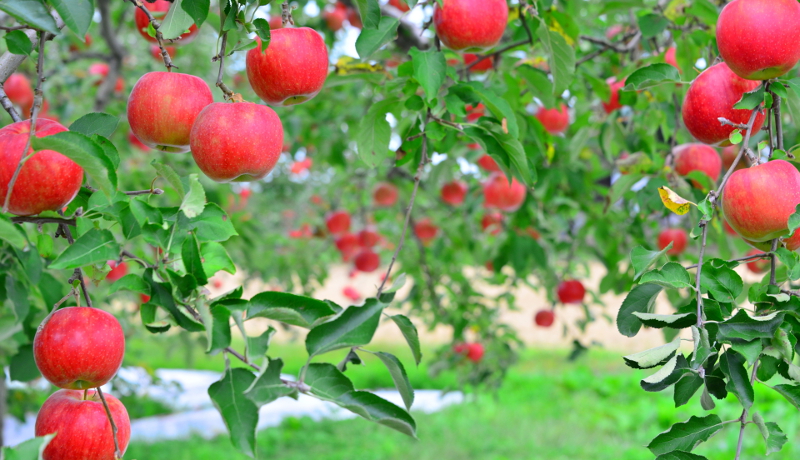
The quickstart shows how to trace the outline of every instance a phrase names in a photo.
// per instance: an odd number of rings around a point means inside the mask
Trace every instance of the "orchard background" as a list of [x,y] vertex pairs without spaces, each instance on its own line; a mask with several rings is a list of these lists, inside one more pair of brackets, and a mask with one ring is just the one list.
[[[799,236],[800,175],[795,162],[800,112],[800,4],[794,0],[670,1],[381,0],[272,2],[263,0],[1,0],[3,127],[0,131],[0,360],[7,378],[0,381],[0,415],[21,419],[36,413],[36,438],[1,450],[7,459],[222,458],[561,458],[691,460],[710,458],[796,458],[800,380],[795,353],[800,335]],[[208,393],[230,436],[129,443],[133,421],[172,411],[121,377],[120,365],[156,378],[159,370],[178,368],[217,371]],[[343,422],[294,418],[257,433],[260,409],[294,397],[323,400],[361,417]],[[414,411],[415,388],[465,392],[465,403],[431,414]],[[393,403],[377,391],[392,387],[399,395]]]

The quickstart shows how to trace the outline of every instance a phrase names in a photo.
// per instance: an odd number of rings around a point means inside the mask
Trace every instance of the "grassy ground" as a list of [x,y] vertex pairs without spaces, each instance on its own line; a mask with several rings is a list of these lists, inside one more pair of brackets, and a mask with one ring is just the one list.
[[[371,424],[361,419],[315,422],[308,419],[288,419],[281,426],[258,433],[259,457],[286,460],[532,460],[652,460],[653,456],[643,445],[674,422],[686,420],[690,415],[704,415],[697,396],[686,406],[675,410],[670,391],[651,395],[640,389],[637,381],[648,374],[626,368],[617,354],[595,350],[577,363],[566,362],[566,351],[529,351],[511,373],[499,395],[482,395],[470,402],[433,414],[416,413],[419,441],[411,440],[386,428]],[[211,440],[195,439],[147,444],[137,443],[130,446],[125,458],[144,460],[192,460],[245,459],[234,451],[227,436]],[[800,453],[797,411],[771,390],[759,385],[755,408],[768,421],[778,422],[791,440],[783,452],[771,455],[769,459],[796,459]],[[696,451],[713,459],[733,459],[739,426],[732,424]],[[354,368],[357,387],[388,386],[379,365]],[[752,424],[747,430],[744,459],[764,459],[764,442]],[[424,369],[409,369],[412,379],[423,388],[439,387],[449,382],[429,379]],[[716,412],[724,419],[736,419],[740,410],[731,402],[718,404]],[[194,364],[197,368],[220,369],[221,358],[207,359],[198,355]],[[164,366],[173,361],[184,367],[178,356],[164,353],[154,357],[151,365]],[[302,365],[299,351],[283,350],[299,359],[287,361],[289,370]],[[136,345],[130,354],[137,360]]]

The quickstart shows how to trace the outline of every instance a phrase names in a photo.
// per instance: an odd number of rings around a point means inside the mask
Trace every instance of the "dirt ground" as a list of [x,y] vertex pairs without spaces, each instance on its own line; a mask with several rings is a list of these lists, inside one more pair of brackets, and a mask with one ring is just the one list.
[[[664,339],[660,330],[644,329],[634,338],[623,337],[617,330],[614,321],[624,297],[611,294],[601,296],[602,305],[592,304],[590,308],[597,320],[587,327],[584,335],[573,325],[585,315],[581,306],[557,306],[555,324],[549,328],[538,327],[533,322],[533,317],[537,311],[548,307],[545,292],[537,292],[527,287],[516,288],[516,310],[504,309],[500,320],[516,329],[520,337],[527,345],[539,348],[569,348],[574,338],[579,336],[583,344],[594,342],[608,349],[625,353],[640,351],[664,344]],[[313,295],[317,298],[331,300],[343,306],[362,303],[349,301],[343,294],[344,287],[352,286],[363,296],[374,295],[379,284],[379,279],[385,267],[371,274],[360,273],[353,278],[349,278],[350,266],[333,266],[325,284],[317,289]],[[442,343],[450,340],[451,330],[441,327],[429,332],[420,322],[412,318],[418,329],[423,343]],[[376,342],[392,342],[404,340],[398,329],[392,322],[388,321],[381,324],[376,336]],[[224,282],[220,289],[210,289],[215,296],[241,285],[245,277],[241,272],[234,276],[221,272],[216,276]],[[583,278],[588,289],[594,290],[605,274],[604,266],[589,266],[589,278]],[[251,281],[245,286],[245,299],[269,288],[262,283]],[[270,324],[268,320],[257,319],[247,322],[253,333],[260,333]],[[673,312],[663,293],[656,303],[656,312],[667,314]],[[500,292],[505,288],[481,283],[477,288],[492,295]],[[740,267],[739,272],[747,282],[757,281],[756,277]],[[275,340],[290,340],[300,338],[279,332]],[[398,295],[401,299],[412,284],[410,279]],[[686,339],[691,337],[686,329]],[[565,336],[565,325],[568,332]]]

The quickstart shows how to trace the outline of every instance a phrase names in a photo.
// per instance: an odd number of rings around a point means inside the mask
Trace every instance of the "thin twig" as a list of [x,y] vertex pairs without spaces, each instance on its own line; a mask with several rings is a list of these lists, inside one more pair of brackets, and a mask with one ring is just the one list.
[[101,400],[107,416],[111,426],[113,438],[115,449],[115,459],[122,459],[122,452],[118,440],[118,429],[116,424],[114,420],[107,402],[100,387],[97,387],[96,391]]
[[[727,262],[746,262],[763,259],[769,258],[770,254],[768,253],[761,253],[757,254],[730,260]],[[698,264],[694,264],[686,267],[687,270],[697,268]]]
[[6,111],[11,117],[14,122],[22,121],[22,119],[5,92],[3,87],[0,84],[0,104]]
[[769,255],[770,261],[770,285],[776,285],[776,268],[777,264],[776,263],[777,259],[775,253],[778,247],[779,239],[775,238],[772,242],[771,251]]
[[695,278],[697,307],[697,327],[702,328],[704,324],[702,295],[701,284],[701,278],[702,266],[705,252],[707,236],[708,222],[701,219],[700,224],[702,228],[701,245]]
[[[741,423],[735,458],[735,460],[739,460],[740,458],[743,445],[743,440],[745,428],[747,424],[748,410],[745,407],[739,420]],[[756,360],[751,373],[750,383],[752,387],[752,385],[755,380],[756,375],[758,366],[758,360]]]
[[152,195],[160,195],[164,193],[164,190],[156,188],[152,189],[135,191],[129,191],[121,192],[124,194],[128,196]]
[[226,101],[231,99],[234,95],[233,91],[223,82],[224,68],[224,58],[226,54],[228,32],[223,32],[221,39],[220,52],[211,60],[213,61],[219,60],[219,69],[216,84],[216,86],[222,90]]
[[62,225],[76,226],[76,218],[61,218],[49,217],[27,216],[19,216],[17,217],[12,217],[11,220],[14,223],[33,223],[41,225],[42,224],[49,223],[64,224]]
[[169,54],[163,43],[164,39],[160,30],[161,24],[146,7],[142,2],[142,0],[128,0],[145,13],[150,23],[153,27],[155,31],[155,37],[161,52],[161,55],[168,72],[171,72],[173,68],[178,69],[178,67],[173,64]]

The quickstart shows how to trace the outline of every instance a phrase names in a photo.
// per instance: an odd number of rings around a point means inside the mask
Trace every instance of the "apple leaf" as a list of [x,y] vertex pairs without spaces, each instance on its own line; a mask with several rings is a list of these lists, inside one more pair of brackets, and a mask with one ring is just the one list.
[[21,55],[30,56],[33,49],[33,43],[27,35],[26,33],[20,30],[13,30],[5,34],[5,41],[7,45],[8,51],[14,54]]
[[[197,238],[200,243],[215,241],[219,242],[226,241],[233,236],[238,235],[228,215],[215,203],[207,203],[204,208],[201,214],[189,220],[188,226],[187,230],[194,230]],[[180,219],[186,218],[181,215]]]
[[[261,39],[261,46],[260,50],[263,54],[268,47],[271,41],[271,30],[269,24],[269,22],[262,18],[256,18],[253,22],[257,36]],[[258,46],[257,42],[255,42],[255,46]]]
[[400,23],[398,19],[384,15],[380,20],[379,26],[375,29],[367,29],[363,30],[357,39],[355,44],[358,54],[361,59],[366,59],[388,42],[397,36],[397,29]]
[[409,52],[412,58],[412,63],[414,72],[413,76],[417,80],[424,90],[427,101],[431,101],[438,96],[439,91],[445,82],[447,65],[445,57],[443,53],[434,49],[426,51],[421,51],[416,48],[412,48]]
[[417,365],[420,364],[422,357],[420,343],[416,326],[404,315],[394,315],[389,318],[397,325],[407,342],[411,350]]
[[119,118],[106,113],[98,112],[92,112],[81,117],[70,125],[69,130],[75,132],[89,136],[97,134],[106,138],[110,137],[116,129],[119,122]]
[[174,0],[170,8],[159,29],[164,39],[174,39],[179,37],[191,27],[194,23],[193,17],[188,14],[182,6],[182,0]]
[[729,349],[720,357],[720,367],[725,375],[729,378],[727,388],[736,395],[741,405],[747,410],[751,409],[754,399],[754,390],[749,378],[747,370],[745,367],[746,361],[742,355],[733,350]]
[[776,423],[772,422],[765,422],[762,416],[758,413],[754,413],[752,418],[754,423],[757,425],[766,443],[766,455],[780,451],[788,440],[788,438]]
[[31,145],[35,151],[44,150],[54,150],[69,158],[83,168],[84,172],[99,189],[110,199],[116,193],[117,177],[113,163],[97,143],[85,135],[75,132],[67,131],[40,138],[34,137]]
[[[22,24],[26,24],[34,28],[40,29],[58,36],[61,31],[42,0],[0,0],[0,9],[16,19]],[[92,19],[90,14],[89,19]]]
[[210,0],[183,0],[180,7],[191,17],[195,24],[199,27],[204,23],[208,16],[210,8]]
[[216,382],[209,387],[208,393],[214,405],[221,414],[230,434],[232,444],[240,451],[251,458],[256,458],[256,439],[255,434],[259,416],[258,408],[255,403],[244,395],[255,379],[255,375],[247,369],[241,368],[228,368],[220,381]]
[[197,281],[198,285],[202,286],[208,284],[208,278],[204,270],[203,264],[198,243],[193,233],[183,241],[181,253],[183,263],[187,273],[192,275]]
[[270,342],[272,337],[277,331],[271,326],[260,335],[255,337],[249,336],[246,337],[246,357],[251,362],[264,358],[269,348]]
[[391,137],[391,128],[389,124],[386,120],[386,116],[395,106],[399,101],[395,96],[376,103],[371,106],[367,112],[366,116],[362,119],[355,134],[358,150],[359,157],[368,165],[373,168],[376,167],[387,158],[388,154]]
[[283,361],[280,359],[269,359],[267,365],[244,393],[244,396],[253,402],[257,407],[261,407],[274,401],[281,397],[293,395],[297,390],[286,385],[281,378],[281,373],[283,366]]
[[764,102],[764,97],[765,91],[763,85],[759,85],[756,89],[750,92],[744,93],[740,101],[734,105],[734,109],[754,110],[754,109]]
[[203,320],[205,326],[207,346],[206,352],[210,354],[214,354],[218,353],[231,345],[232,338],[230,320],[232,314],[230,310],[223,305],[217,304],[209,306],[205,301],[197,301],[197,308]]
[[51,269],[73,269],[88,265],[105,263],[109,260],[115,260],[119,257],[120,247],[109,230],[99,230],[93,228],[84,234],[62,252],[49,267]]
[[617,327],[620,333],[628,337],[632,337],[636,335],[642,326],[641,320],[632,313],[637,312],[643,312],[650,313],[653,311],[656,299],[663,289],[661,286],[654,284],[643,284],[634,287],[632,291],[627,295],[620,308],[617,318]]
[[665,287],[678,289],[691,288],[693,284],[688,272],[683,266],[675,262],[669,262],[658,270],[653,270],[643,274],[641,279],[641,283],[654,283]]
[[623,357],[626,365],[635,369],[650,369],[665,364],[674,357],[681,343],[680,337],[677,338],[671,342],[661,346]]
[[25,441],[13,447],[3,447],[3,457],[7,460],[38,460],[42,458],[42,455],[45,448],[56,435],[55,433],[41,437],[36,437]]
[[670,64],[660,63],[655,63],[637,70],[627,77],[625,81],[626,88],[638,90],[651,87],[665,81],[680,81],[680,75],[677,69]]
[[639,312],[633,312],[633,315],[639,318],[644,325],[654,328],[666,328],[681,329],[689,327],[697,323],[697,318],[696,313],[673,314],[669,315],[655,314]]
[[[556,104],[556,99],[553,94],[553,84],[548,77],[547,73],[543,71],[527,65],[522,65],[517,68],[517,73],[526,80],[528,89],[537,97],[541,100],[543,105],[548,108],[553,108]],[[604,88],[608,86],[603,82]]]
[[236,268],[226,249],[219,243],[215,242],[209,242],[201,245],[201,255],[203,262],[203,269],[208,276],[213,276],[220,271],[225,271],[231,274],[236,274]]
[[389,371],[395,385],[402,398],[407,409],[410,410],[414,400],[414,392],[404,367],[398,358],[391,354],[382,352],[372,353],[382,361]]
[[115,293],[119,291],[124,290],[135,292],[147,295],[150,295],[150,288],[149,284],[145,282],[141,276],[134,274],[127,274],[112,284],[108,291],[109,294]]
[[333,303],[283,292],[267,291],[256,295],[248,302],[246,319],[261,317],[270,319],[288,324],[310,329],[331,319],[343,310]]
[[696,206],[696,204],[685,199],[669,188],[665,186],[661,186],[658,190],[662,202],[669,210],[678,215],[684,215],[690,211],[692,205]]
[[61,17],[67,27],[73,31],[78,37],[84,37],[91,24],[94,11],[94,6],[91,0],[47,0],[54,7]]
[[189,218],[195,218],[203,212],[206,204],[206,198],[204,189],[200,183],[198,178],[198,174],[191,174],[188,178],[189,188],[181,203],[180,210]]
[[638,17],[637,20],[643,38],[647,38],[654,37],[660,34],[666,29],[669,24],[669,20],[665,17],[657,14],[649,13]]
[[27,243],[25,238],[19,227],[11,222],[4,216],[0,216],[0,240],[6,241],[13,246],[20,249],[24,248]]
[[364,30],[377,29],[381,20],[381,14],[380,5],[377,0],[355,0],[362,20]]
[[351,306],[342,313],[338,318],[314,327],[308,334],[306,338],[306,348],[310,357],[338,349],[364,345],[368,344],[372,339],[379,323],[380,317],[386,305],[373,298],[369,298],[362,307]]
[[561,95],[570,85],[574,78],[576,62],[575,57],[575,49],[569,46],[563,36],[559,33],[550,29],[544,20],[542,20],[537,30],[537,34],[546,51],[553,79],[553,94],[557,96]]
[[[717,341],[727,343],[734,341],[740,342],[744,341],[748,342],[760,338],[773,338],[777,330],[784,320],[784,312],[775,312],[769,315],[763,316],[752,317],[744,310],[740,310],[736,315],[718,325]],[[704,266],[703,271],[707,268]]]
[[676,450],[686,451],[690,451],[699,443],[707,440],[723,428],[722,420],[716,414],[712,414],[705,417],[698,417],[692,416],[688,421],[674,424],[670,429],[660,434],[655,438],[651,442],[647,447],[656,455],[664,454],[672,452]]
[[708,460],[707,457],[683,451],[676,450],[665,454],[660,455],[654,460]]
[[630,255],[631,263],[634,269],[634,280],[636,280],[642,276],[645,272],[651,266],[671,248],[672,242],[670,245],[659,251],[651,251],[641,246],[638,246],[632,250]]
[[730,268],[724,266],[720,267],[716,267],[710,262],[706,262],[703,266],[700,279],[701,281],[701,288],[711,293],[717,301],[730,303],[735,301],[743,289],[743,280],[737,273]]

